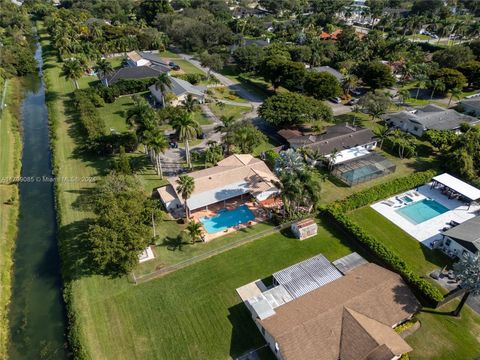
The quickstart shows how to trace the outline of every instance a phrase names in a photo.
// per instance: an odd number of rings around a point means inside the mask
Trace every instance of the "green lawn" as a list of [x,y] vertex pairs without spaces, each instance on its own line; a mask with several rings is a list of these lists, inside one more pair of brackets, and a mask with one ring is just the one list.
[[134,104],[131,96],[122,96],[113,103],[106,103],[104,107],[97,108],[99,113],[99,117],[105,120],[106,125],[108,130],[112,129],[119,132],[123,132],[128,130],[128,125],[126,121],[126,113],[129,107],[133,106]]
[[248,104],[247,100],[243,98],[238,96],[234,91],[232,91],[225,87],[222,87],[218,88],[211,88],[208,90],[212,93],[211,94],[210,96],[216,100],[218,99]]
[[213,103],[208,104],[208,105],[214,114],[218,117],[225,116],[230,117],[228,116],[233,116],[237,119],[240,119],[243,115],[245,113],[249,111],[250,109],[246,107],[242,106],[238,106],[225,104],[221,106],[217,104]]
[[265,344],[246,309],[236,294],[235,289],[251,281],[266,277],[278,270],[319,253],[333,260],[349,253],[350,249],[337,239],[337,234],[322,226],[317,236],[301,242],[284,235],[273,235],[242,246],[166,276],[137,286],[127,285],[120,280],[107,280],[95,278],[80,280],[84,296],[76,302],[81,310],[82,328],[90,356],[97,359],[226,359]]
[[186,60],[182,59],[173,59],[174,63],[180,66],[181,71],[176,72],[172,70],[172,76],[176,73],[198,74],[204,75],[205,73],[200,69],[196,67]]
[[[0,113],[0,214],[0,333],[0,358],[7,358],[8,348],[8,325],[7,314],[11,293],[11,273],[13,262],[13,252],[17,230],[17,223],[19,207],[18,186],[14,183],[10,184],[8,178],[20,176],[20,159],[22,146],[19,129],[20,114],[21,82],[18,78],[13,78],[8,81],[5,102],[6,106]],[[3,92],[3,81],[0,87],[0,103]]]
[[196,110],[192,115],[193,119],[197,121],[199,125],[208,125],[212,123],[209,118],[206,117],[201,110]]
[[434,251],[427,248],[418,241],[406,233],[389,220],[368,206],[352,211],[350,217],[369,233],[393,250],[413,269],[421,275],[425,275],[437,268],[442,267],[451,263],[446,256],[438,251]]
[[478,359],[480,352],[480,316],[473,312],[467,305],[462,311],[461,318],[455,318],[441,313],[453,310],[459,302],[455,301],[433,311],[433,313],[423,312],[416,316],[421,323],[421,328],[405,339],[409,343],[414,350],[409,354],[411,360],[447,360],[460,359],[469,360]]

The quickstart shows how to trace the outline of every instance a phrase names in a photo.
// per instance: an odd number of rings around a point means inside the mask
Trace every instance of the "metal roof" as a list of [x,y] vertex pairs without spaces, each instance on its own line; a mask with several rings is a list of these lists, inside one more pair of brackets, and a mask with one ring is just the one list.
[[433,180],[445,186],[459,194],[473,201],[480,200],[480,190],[475,187],[470,185],[459,179],[447,173],[442,174],[434,177]]
[[368,263],[364,258],[354,251],[353,253],[352,253],[334,261],[332,263],[341,273],[345,274],[350,271],[360,266]]
[[282,285],[285,289],[293,298],[297,298],[320,287],[329,283],[343,276],[323,255],[318,255],[304,261],[277,272],[272,275],[278,284]]

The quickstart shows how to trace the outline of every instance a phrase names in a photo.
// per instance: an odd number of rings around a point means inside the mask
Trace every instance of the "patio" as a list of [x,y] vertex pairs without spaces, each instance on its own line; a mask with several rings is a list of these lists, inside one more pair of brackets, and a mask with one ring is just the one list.
[[240,196],[235,198],[210,205],[208,207],[192,212],[191,217],[194,221],[202,223],[200,219],[204,217],[212,217],[217,215],[220,210],[233,210],[245,204],[254,215],[255,219],[248,222],[230,227],[225,230],[214,233],[209,233],[204,230],[203,233],[203,238],[205,242],[247,227],[250,227],[261,222],[268,220],[270,217],[270,213],[269,208],[281,206],[281,199],[269,199],[261,204],[255,201],[252,201],[252,198],[247,196]]
[[[373,209],[385,217],[427,247],[432,247],[433,240],[442,240],[440,232],[445,228],[449,226],[448,224],[453,221],[459,224],[478,215],[480,211],[480,206],[477,204],[470,205],[457,199],[451,198],[444,194],[438,189],[432,188],[430,183],[413,190],[409,191],[371,205]],[[425,199],[430,199],[434,200],[448,209],[448,211],[418,224],[414,224],[398,213],[397,210],[411,204]],[[411,198],[414,202],[407,202],[401,199],[405,197]]]

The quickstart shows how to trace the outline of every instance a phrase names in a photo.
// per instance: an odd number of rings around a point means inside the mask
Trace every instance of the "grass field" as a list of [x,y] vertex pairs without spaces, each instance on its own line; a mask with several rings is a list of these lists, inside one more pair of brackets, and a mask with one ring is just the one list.
[[402,259],[406,261],[411,268],[415,270],[421,275],[425,275],[435,269],[451,263],[446,256],[439,252],[431,250],[422,245],[415,239],[406,233],[386,218],[368,206],[352,211],[349,216],[370,234],[375,237],[397,253]]
[[134,103],[131,96],[124,96],[119,98],[113,103],[106,103],[105,106],[97,108],[100,118],[104,119],[108,131],[111,129],[119,132],[123,132],[129,129],[128,125],[126,121],[126,113],[129,107],[134,106]]
[[81,280],[83,289],[89,295],[82,300],[82,327],[90,354],[99,359],[227,359],[264,343],[249,314],[235,292],[236,288],[248,282],[265,277],[278,270],[315,254],[322,253],[332,260],[349,253],[350,249],[337,238],[337,234],[321,226],[318,236],[301,242],[283,235],[273,235],[219,255],[159,279],[137,286],[126,285],[120,281]]
[[[19,109],[21,96],[21,81],[13,77],[7,83],[6,102],[7,106],[0,114],[0,358],[3,359],[7,358],[8,323],[7,310],[11,295],[11,271],[13,263],[12,252],[14,246],[17,229],[16,222],[17,222],[19,206],[18,195],[18,188],[16,184],[10,184],[9,177],[15,177],[20,176],[20,164],[22,145],[19,129],[20,113]],[[3,93],[3,83],[0,89],[0,98]]]
[[243,115],[244,114],[250,110],[248,107],[231,105],[225,104],[222,106],[217,105],[219,104],[212,103],[208,105],[214,114],[218,117],[225,116],[227,117],[232,116],[236,119],[240,119]]
[[433,313],[422,312],[416,317],[421,323],[421,328],[405,339],[409,343],[414,350],[410,355],[410,360],[445,360],[462,359],[469,360],[478,359],[480,355],[480,316],[467,307],[463,308],[461,318],[456,318],[443,314],[454,309],[459,301],[455,301],[435,310],[424,309]]

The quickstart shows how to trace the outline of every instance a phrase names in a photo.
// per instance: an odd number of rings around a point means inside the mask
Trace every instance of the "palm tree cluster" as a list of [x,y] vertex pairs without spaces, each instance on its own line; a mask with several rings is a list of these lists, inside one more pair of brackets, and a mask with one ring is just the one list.
[[93,16],[84,10],[71,11],[63,8],[62,10],[53,12],[45,18],[45,23],[53,39],[53,44],[58,51],[60,56],[65,59],[82,54],[90,60],[98,59],[105,54],[130,51],[138,48],[156,50],[164,50],[167,42],[166,35],[153,28],[147,28],[143,22],[139,22],[132,20],[127,25],[126,23],[115,25],[99,22],[87,23],[87,20]]

